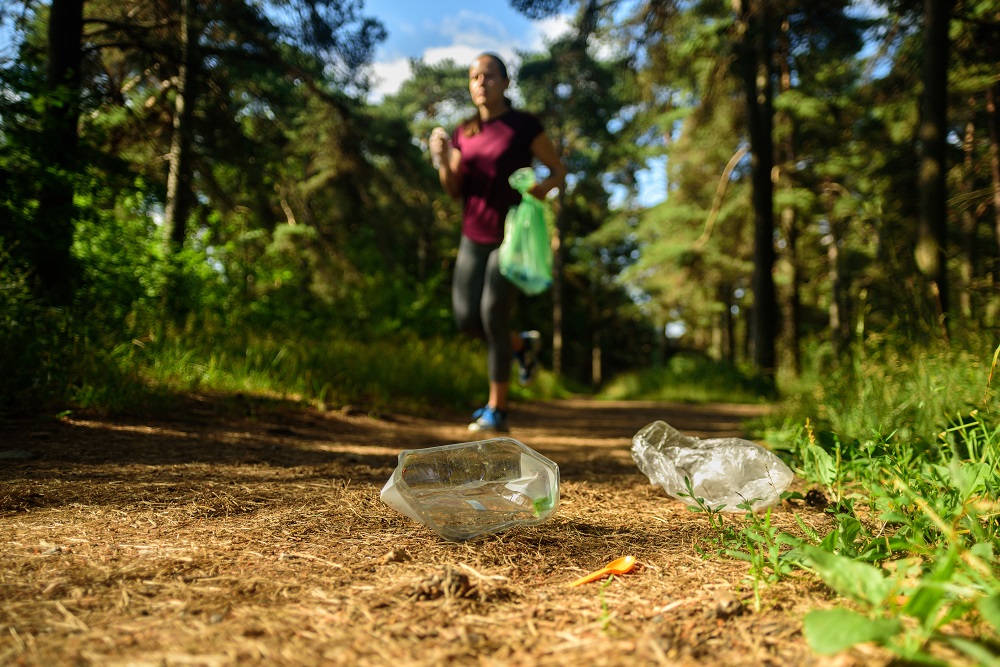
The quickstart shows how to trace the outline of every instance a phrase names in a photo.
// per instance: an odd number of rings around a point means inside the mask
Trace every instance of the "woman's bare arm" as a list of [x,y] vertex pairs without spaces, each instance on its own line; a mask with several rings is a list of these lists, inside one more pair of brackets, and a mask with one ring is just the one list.
[[530,193],[538,199],[543,200],[551,190],[563,187],[565,183],[566,169],[548,136],[543,132],[534,139],[531,145],[531,149],[534,156],[549,169],[550,174],[547,178],[533,187]]

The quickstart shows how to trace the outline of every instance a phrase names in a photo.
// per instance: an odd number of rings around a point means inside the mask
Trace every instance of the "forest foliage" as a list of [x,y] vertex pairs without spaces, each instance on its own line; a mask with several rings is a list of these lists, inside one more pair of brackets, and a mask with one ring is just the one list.
[[[955,342],[996,330],[1000,199],[997,112],[1000,15],[991,0],[840,2],[515,1],[512,5],[532,18],[563,12],[573,17],[571,31],[513,63],[516,103],[540,116],[569,169],[568,185],[552,199],[557,277],[549,294],[518,302],[518,318],[542,330],[548,342],[545,365],[575,387],[599,387],[622,373],[661,367],[678,351],[713,359],[769,381],[840,365],[872,337]],[[470,112],[464,63],[413,61],[411,78],[385,99],[371,100],[371,59],[386,30],[359,0],[155,0],[141,3],[98,0],[21,0],[0,10],[6,37],[0,64],[0,231],[2,404],[16,404],[44,395],[71,399],[95,360],[126,344],[142,350],[189,341],[194,349],[226,332],[294,341],[452,339],[449,296],[459,205],[441,193],[427,155],[426,137],[435,125],[453,126]],[[650,165],[666,165],[667,198],[652,206],[640,197],[639,174]]]

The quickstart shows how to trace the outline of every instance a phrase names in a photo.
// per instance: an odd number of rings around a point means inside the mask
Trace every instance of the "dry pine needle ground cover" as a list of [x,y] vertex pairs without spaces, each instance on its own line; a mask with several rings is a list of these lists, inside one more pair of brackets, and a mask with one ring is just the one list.
[[[767,588],[756,610],[743,562],[698,555],[712,539],[707,520],[653,487],[630,460],[630,436],[656,418],[698,436],[740,435],[740,424],[756,407],[557,401],[518,405],[511,435],[558,462],[561,472],[561,506],[548,522],[456,545],[382,505],[378,493],[394,468],[398,450],[469,441],[462,414],[430,419],[310,411],[244,401],[239,409],[195,397],[175,419],[148,420],[78,416],[56,421],[17,419],[0,422],[0,665],[215,666],[242,664],[323,665],[646,665],[884,665],[888,658],[871,647],[824,661],[811,654],[800,632],[806,610],[831,604],[825,588],[803,576]],[[625,553],[636,555],[641,567],[613,580],[569,588],[565,584]],[[775,509],[774,523],[794,531],[794,511],[822,532],[823,513],[800,505]]]

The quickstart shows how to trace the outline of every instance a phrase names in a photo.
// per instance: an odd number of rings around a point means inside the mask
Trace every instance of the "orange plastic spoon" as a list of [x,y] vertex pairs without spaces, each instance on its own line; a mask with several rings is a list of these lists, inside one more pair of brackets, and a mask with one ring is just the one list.
[[604,567],[588,574],[567,585],[571,587],[591,582],[609,575],[628,573],[634,569],[637,563],[636,558],[630,555],[613,560]]

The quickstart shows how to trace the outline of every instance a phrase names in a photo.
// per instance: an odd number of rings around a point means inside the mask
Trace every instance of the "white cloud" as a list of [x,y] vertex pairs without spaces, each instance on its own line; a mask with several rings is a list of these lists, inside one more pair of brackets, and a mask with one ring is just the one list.
[[456,15],[446,17],[436,25],[441,36],[455,43],[478,46],[482,50],[494,50],[514,40],[510,35],[507,25],[488,14],[475,12],[468,10],[461,10]]
[[[519,62],[516,51],[540,51],[546,48],[546,43],[566,32],[571,24],[571,15],[562,15],[529,24],[529,29],[520,35],[513,35],[507,25],[488,14],[474,12],[469,10],[461,10],[456,14],[436,23],[427,21],[420,32],[425,35],[434,35],[427,40],[436,44],[425,47],[418,56],[428,63],[433,64],[449,59],[459,64],[471,63],[475,56],[485,51],[496,52],[515,73]],[[411,74],[408,60],[404,58],[395,58],[377,62],[372,67],[374,86],[368,97],[370,101],[376,103],[385,96],[394,93]],[[406,33],[415,33],[411,25],[400,28]]]
[[394,60],[374,63],[372,67],[374,85],[368,97],[371,101],[375,102],[399,90],[401,84],[409,78],[411,74],[409,60],[405,58],[399,58]]
[[435,64],[449,59],[460,65],[471,64],[475,57],[486,49],[476,47],[468,45],[456,44],[440,47],[431,47],[424,51],[423,60],[429,64]]
[[546,48],[547,43],[562,36],[570,30],[572,26],[572,16],[569,14],[561,14],[556,16],[538,21],[533,24],[533,35],[528,48],[533,51],[540,51]]

